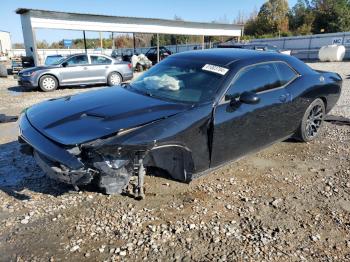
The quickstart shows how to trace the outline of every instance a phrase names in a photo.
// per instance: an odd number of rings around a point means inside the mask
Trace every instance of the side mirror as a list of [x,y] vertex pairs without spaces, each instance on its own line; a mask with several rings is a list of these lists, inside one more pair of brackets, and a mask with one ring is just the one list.
[[252,92],[243,92],[240,96],[239,101],[246,104],[256,104],[260,102],[260,98],[259,97],[256,93]]
[[61,64],[63,68],[64,67],[67,67],[69,65],[67,64],[69,63],[65,62]]

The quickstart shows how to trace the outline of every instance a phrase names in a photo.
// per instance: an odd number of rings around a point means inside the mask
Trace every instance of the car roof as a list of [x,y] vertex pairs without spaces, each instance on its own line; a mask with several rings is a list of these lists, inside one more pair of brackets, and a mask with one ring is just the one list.
[[225,43],[219,44],[218,47],[227,47],[225,48],[234,47],[251,47],[260,46],[273,47],[277,47],[274,45],[263,43],[237,43],[227,42]]
[[104,56],[110,58],[111,58],[110,56],[103,54],[88,53],[74,53],[76,54],[71,54],[65,57],[68,58],[66,59],[73,57],[73,56],[84,55],[93,55]]
[[276,60],[277,57],[284,61],[286,58],[285,56],[277,53],[264,52],[252,50],[232,48],[215,48],[213,49],[201,50],[184,52],[173,55],[171,57],[175,58],[188,59],[200,61],[205,61],[208,63],[212,63],[218,65],[224,66],[228,66],[232,63],[237,61],[250,60]]

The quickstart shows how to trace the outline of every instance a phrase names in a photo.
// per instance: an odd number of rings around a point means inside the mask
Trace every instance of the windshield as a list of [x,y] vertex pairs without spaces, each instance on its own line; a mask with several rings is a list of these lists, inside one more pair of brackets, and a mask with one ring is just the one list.
[[[150,96],[152,96],[160,99],[171,100],[179,102],[194,103],[204,102],[213,100],[222,80],[225,76],[228,70],[225,68],[209,65],[204,62],[173,58],[168,58],[155,66],[135,80],[130,83],[129,88]],[[215,70],[220,70],[216,72]]]
[[66,58],[67,57],[61,57],[56,59],[58,60],[50,64],[53,65],[58,65],[62,63]]

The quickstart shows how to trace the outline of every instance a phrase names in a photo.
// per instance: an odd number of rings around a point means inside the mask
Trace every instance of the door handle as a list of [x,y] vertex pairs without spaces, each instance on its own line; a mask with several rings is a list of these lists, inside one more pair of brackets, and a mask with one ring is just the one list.
[[105,66],[106,69],[110,68],[108,67],[110,66]]
[[83,67],[84,70],[87,70],[89,68],[87,67]]

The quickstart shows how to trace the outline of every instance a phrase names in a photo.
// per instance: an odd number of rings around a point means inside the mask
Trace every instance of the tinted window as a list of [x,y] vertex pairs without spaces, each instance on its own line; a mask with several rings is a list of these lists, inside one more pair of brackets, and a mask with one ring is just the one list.
[[91,60],[91,64],[111,64],[111,60],[103,56],[90,56]]
[[76,56],[75,56],[71,58],[66,61],[68,65],[77,65],[88,64],[88,59],[86,55],[78,55]]
[[153,49],[149,49],[149,51],[145,54],[149,54],[150,55],[155,53],[156,49],[152,48]]
[[278,69],[281,85],[284,85],[293,79],[296,75],[296,73],[286,64],[281,62],[279,63],[275,63],[276,65],[277,71]]
[[280,86],[280,81],[274,66],[272,62],[267,64],[260,64],[248,67],[242,70],[232,85],[229,90],[229,94],[233,94],[240,93],[247,91],[251,91],[256,92],[262,91],[278,87]]

